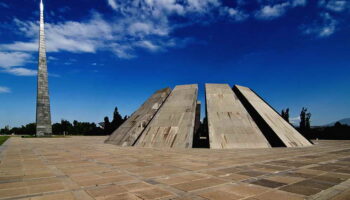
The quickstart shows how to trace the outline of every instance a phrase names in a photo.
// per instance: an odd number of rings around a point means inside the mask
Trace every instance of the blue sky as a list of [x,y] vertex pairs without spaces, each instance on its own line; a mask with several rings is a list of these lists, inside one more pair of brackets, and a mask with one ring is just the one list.
[[[291,110],[291,117],[296,121],[302,106],[307,107],[312,112],[312,125],[326,124],[333,121],[350,116],[350,2],[346,0],[202,0],[70,0],[51,1],[45,0],[45,23],[52,116],[54,123],[63,119],[96,122],[100,122],[106,115],[111,116],[116,105],[123,115],[130,114],[135,110],[156,90],[168,86],[173,88],[176,84],[187,84],[198,83],[200,88],[199,100],[204,101],[204,83],[219,83],[238,84],[250,87],[279,111],[288,106]],[[35,121],[36,76],[38,40],[39,0],[0,0],[0,127],[7,125],[16,126]]]

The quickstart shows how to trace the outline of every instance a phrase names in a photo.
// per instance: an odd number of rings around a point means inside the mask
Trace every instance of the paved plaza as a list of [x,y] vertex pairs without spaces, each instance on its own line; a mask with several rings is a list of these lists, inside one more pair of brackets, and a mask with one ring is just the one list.
[[96,199],[121,200],[158,199],[191,200],[216,199],[228,200],[235,199],[264,200],[321,199],[350,199],[350,141],[316,141],[314,146],[301,148],[245,149],[224,150],[194,149],[179,150],[171,149],[157,149],[133,147],[120,147],[102,142],[108,137],[84,137],[80,136],[63,138],[29,138],[11,137],[0,149],[0,199],[28,199],[37,200],[56,199],[61,200],[80,199],[85,200]]

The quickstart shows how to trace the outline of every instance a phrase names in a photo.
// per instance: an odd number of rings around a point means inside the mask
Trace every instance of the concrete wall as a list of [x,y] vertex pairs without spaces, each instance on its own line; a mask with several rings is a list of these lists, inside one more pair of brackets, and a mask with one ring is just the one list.
[[164,104],[147,127],[142,134],[140,138],[136,143],[135,146],[146,147],[179,148],[192,148],[193,136],[195,122],[198,88],[197,83],[192,85],[182,85],[176,86],[165,102]]
[[271,146],[260,130],[232,90],[228,84],[205,84],[206,96],[206,100],[209,134],[210,148],[215,149],[245,148],[267,148]]
[[273,137],[274,133],[283,143],[286,147],[300,147],[313,145],[305,138],[293,127],[287,122],[271,107],[261,98],[254,92],[250,89],[246,87],[236,85],[233,89],[237,95],[241,97],[241,101],[246,103],[246,107],[251,107],[251,113],[255,113],[256,116],[262,120],[258,121],[265,127],[263,131],[269,132],[269,135]]
[[140,136],[142,132],[146,127],[159,109],[165,100],[171,92],[171,88],[166,88],[157,91],[135,112],[131,115],[129,119],[122,124],[118,129],[114,131],[111,135],[106,141],[106,143],[114,144],[124,146],[132,146]]

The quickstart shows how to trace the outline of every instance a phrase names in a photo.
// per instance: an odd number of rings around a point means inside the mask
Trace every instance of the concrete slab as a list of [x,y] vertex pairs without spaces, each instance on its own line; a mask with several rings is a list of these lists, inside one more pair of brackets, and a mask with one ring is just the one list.
[[198,87],[197,83],[192,85],[182,85],[176,86],[162,106],[153,119],[143,132],[139,140],[136,142],[135,146],[144,147],[151,147],[174,148],[192,148],[194,127],[195,125],[195,118],[196,112]]
[[119,145],[124,146],[132,146],[140,136],[142,132],[146,127],[159,109],[165,100],[171,92],[171,88],[165,88],[155,92],[150,98],[145,101],[137,111],[132,114],[130,118],[121,125],[118,129],[114,131],[111,135],[106,141],[106,143]]
[[250,116],[247,111],[232,90],[228,84],[205,84],[206,96],[206,101],[209,132],[210,148],[213,149],[247,148],[267,148],[271,146],[266,139],[263,134]]
[[246,108],[266,137],[272,146],[300,147],[313,145],[306,139],[293,127],[287,122],[270,106],[260,97],[256,93],[250,89],[246,87],[235,85],[233,90],[238,97]]

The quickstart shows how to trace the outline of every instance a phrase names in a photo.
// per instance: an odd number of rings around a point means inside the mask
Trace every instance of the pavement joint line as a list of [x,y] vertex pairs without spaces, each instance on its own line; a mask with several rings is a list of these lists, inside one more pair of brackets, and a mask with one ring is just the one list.
[[[326,197],[328,198],[332,198],[340,194],[350,188],[350,179],[347,180],[339,184],[322,191],[318,193],[307,198],[309,200],[322,200],[327,198],[324,198],[325,194],[329,193],[332,195]],[[345,185],[345,187],[343,188],[341,187]]]
[[22,179],[24,178],[20,179],[13,179],[6,181],[0,181],[0,184],[5,183],[23,182],[28,182],[38,180],[48,179],[55,178],[66,178],[69,176],[65,175],[61,175],[57,176],[53,176],[43,177],[38,178]]
[[11,197],[0,198],[0,200],[13,200],[17,199],[28,198],[42,196],[54,194],[58,194],[63,193],[79,191],[85,191],[85,189],[83,188],[79,188],[79,189],[63,190],[52,191],[50,192],[37,193],[26,195],[22,195]]

